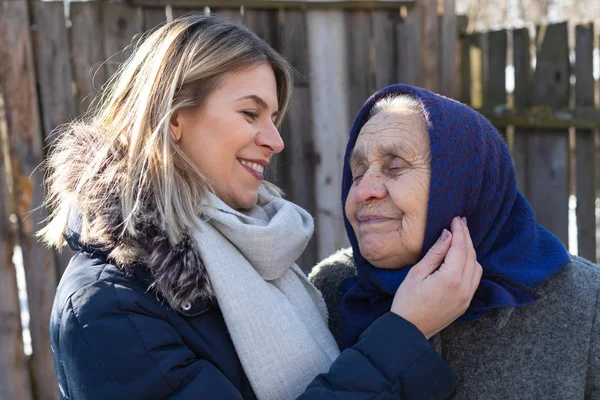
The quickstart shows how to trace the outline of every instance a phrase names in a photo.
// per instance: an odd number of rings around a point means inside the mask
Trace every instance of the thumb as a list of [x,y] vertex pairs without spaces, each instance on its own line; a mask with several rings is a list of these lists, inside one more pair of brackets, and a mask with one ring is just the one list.
[[433,245],[420,262],[413,266],[411,271],[418,275],[422,280],[437,270],[444,261],[447,254],[450,248],[452,240],[451,239],[451,233],[445,228],[437,242]]

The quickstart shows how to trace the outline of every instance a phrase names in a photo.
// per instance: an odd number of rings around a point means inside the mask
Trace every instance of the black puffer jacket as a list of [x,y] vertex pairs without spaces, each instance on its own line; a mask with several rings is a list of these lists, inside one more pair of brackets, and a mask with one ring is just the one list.
[[[82,245],[74,234],[69,243],[76,252],[61,281],[55,299],[51,321],[51,339],[62,399],[256,399],[254,393],[240,363],[220,310],[213,302],[198,302],[185,310],[174,310],[166,306],[158,292],[150,287],[154,279],[147,268],[138,265],[128,274],[108,260],[105,253]],[[362,336],[358,344],[342,353],[328,373],[317,376],[300,399],[430,399],[445,398],[454,387],[454,378],[449,368],[415,327],[395,314],[389,313],[378,319]]]

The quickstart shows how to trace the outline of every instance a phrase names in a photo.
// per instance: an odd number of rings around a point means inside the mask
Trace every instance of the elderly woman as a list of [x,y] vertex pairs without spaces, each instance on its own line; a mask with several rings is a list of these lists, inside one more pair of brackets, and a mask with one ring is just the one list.
[[454,215],[466,215],[478,259],[484,270],[483,277],[469,308],[461,318],[432,338],[432,343],[457,374],[456,399],[600,399],[600,267],[586,260],[569,254],[557,238],[537,223],[532,208],[517,189],[513,165],[506,145],[492,125],[482,116],[465,105],[424,90],[404,85],[394,85],[381,90],[366,102],[356,118],[351,131],[344,164],[342,195],[347,233],[353,248],[341,252],[324,261],[313,272],[311,278],[324,294],[330,310],[330,325],[342,349],[354,345],[365,328],[401,298],[394,298],[395,289],[410,276],[411,268],[432,245]]
[[[286,110],[292,85],[290,66],[280,55],[245,27],[208,16],[191,16],[168,23],[148,36],[111,81],[99,106],[83,119],[66,127],[49,158],[49,204],[55,212],[41,234],[46,243],[59,247],[66,241],[76,252],[62,278],[55,298],[49,330],[62,399],[289,399],[374,398],[399,399],[444,398],[455,384],[450,369],[426,340],[464,312],[481,277],[467,227],[455,220],[450,233],[446,232],[417,267],[413,282],[398,289],[398,296],[411,300],[396,303],[361,336],[361,342],[342,354],[327,327],[327,313],[322,296],[295,263],[313,232],[313,218],[303,209],[281,198],[276,187],[264,180],[264,169],[284,145],[277,128]],[[443,261],[445,269],[433,273]]]

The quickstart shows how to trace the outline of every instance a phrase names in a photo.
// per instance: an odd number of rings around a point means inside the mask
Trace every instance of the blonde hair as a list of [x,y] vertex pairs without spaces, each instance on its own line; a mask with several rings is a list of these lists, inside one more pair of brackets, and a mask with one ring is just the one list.
[[[109,243],[124,235],[133,238],[140,236],[139,225],[149,205],[159,218],[157,225],[165,231],[171,243],[175,244],[187,230],[195,226],[195,221],[201,210],[202,198],[212,185],[169,136],[169,121],[178,110],[200,107],[225,73],[265,63],[272,67],[277,83],[279,114],[276,123],[280,123],[287,108],[293,85],[291,67],[275,50],[242,25],[226,21],[213,16],[190,15],[173,21],[152,32],[137,44],[132,55],[106,84],[98,102],[85,117],[62,128],[45,165],[47,172],[47,197],[45,203],[52,211],[48,223],[38,234],[45,243],[61,248],[68,230],[69,214],[73,208],[78,208],[83,218],[82,240],[104,244],[102,235],[108,227],[99,227],[94,215],[109,203],[118,203],[120,227],[108,229],[115,233]],[[274,185],[265,183],[272,192],[277,190]]]

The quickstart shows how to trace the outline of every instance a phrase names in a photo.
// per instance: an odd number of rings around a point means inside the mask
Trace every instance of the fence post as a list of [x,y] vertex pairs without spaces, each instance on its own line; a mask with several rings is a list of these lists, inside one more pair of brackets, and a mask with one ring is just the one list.
[[347,104],[347,95],[349,88],[347,65],[347,33],[344,12],[339,10],[307,10],[308,43],[310,64],[310,73],[309,84],[311,88],[311,101],[313,121],[313,134],[316,152],[317,234],[319,245],[319,260],[324,258],[340,248],[347,246],[348,242],[344,226],[340,196],[343,160],[350,124],[350,117]]
[[147,32],[166,22],[166,7],[161,7],[144,8],[142,12],[143,26],[143,31]]
[[419,63],[422,72],[420,86],[434,92],[439,92],[440,88],[439,75],[439,59],[440,55],[438,19],[438,7],[437,0],[418,0],[416,7],[420,13],[421,51],[421,57]]
[[[395,30],[395,26],[400,17],[399,10],[372,10],[373,48],[375,65],[374,68],[374,76],[371,80],[375,86],[374,90],[378,90],[386,86],[397,83],[396,78],[396,68],[397,57],[395,53],[397,47],[395,43],[396,37]],[[351,110],[352,114],[359,110]]]
[[455,0],[443,0],[443,13],[440,18],[440,61],[440,93],[448,97],[456,99],[458,96],[458,85],[456,84],[457,64],[457,51],[458,43],[457,26],[458,22],[455,9]]
[[356,114],[364,102],[374,92],[373,71],[373,67],[371,62],[372,44],[371,36],[372,24],[371,11],[360,9],[358,10],[348,10],[344,12],[346,21],[347,38],[349,46],[347,52],[348,62],[348,66],[347,70],[349,83],[347,95],[348,113],[351,122],[352,116]]
[[[63,1],[43,2],[38,0],[31,3],[34,23],[33,37],[34,57],[36,64],[37,82],[39,88],[43,135],[46,147],[52,144],[59,134],[53,131],[62,124],[68,123],[77,116],[73,92],[73,77],[70,59],[70,53]],[[75,253],[66,247],[57,256],[58,277],[62,275],[71,258]]]
[[32,380],[36,399],[58,399],[58,389],[49,339],[49,322],[52,303],[56,288],[55,254],[36,241],[34,234],[48,214],[40,206],[43,200],[44,191],[42,171],[38,168],[43,159],[43,139],[40,129],[34,66],[29,28],[28,6],[25,0],[1,1],[2,9],[0,15],[0,58],[2,65],[0,72],[0,85],[3,89],[7,124],[7,144],[10,150],[11,172],[14,180],[13,193],[16,199],[16,213],[19,226],[19,243],[23,251],[23,261],[27,283],[30,324],[33,351],[32,360]]
[[460,69],[457,75],[459,79],[460,83],[458,91],[459,91],[459,95],[458,99],[462,102],[468,105],[471,105],[471,70],[470,49],[472,40],[472,36],[467,32],[468,20],[467,15],[462,15],[458,17],[457,27],[459,39],[457,52],[458,54]]
[[106,2],[101,4],[102,10],[102,22],[105,54],[107,61],[105,65],[107,77],[110,78],[127,59],[132,53],[132,48],[128,47],[133,43],[132,39],[142,32],[143,28],[142,23],[142,10],[123,3],[110,3]]
[[[515,85],[513,94],[514,106],[517,111],[523,111],[530,108],[532,103],[532,72],[530,46],[531,44],[529,32],[527,28],[513,30],[513,60],[515,75]],[[527,162],[528,144],[527,137],[531,131],[526,129],[515,127],[514,143],[512,156],[515,164],[518,188],[528,198],[528,185]]]
[[[575,152],[576,160],[576,182],[578,243],[578,255],[596,262],[596,222],[595,217],[596,181],[594,131],[578,129],[576,133],[576,148]],[[593,64],[594,32],[593,24],[576,26],[576,40],[575,49],[576,53],[575,72],[576,77],[575,94],[576,108],[594,109],[594,87]]]
[[[312,215],[316,215],[315,184],[315,151],[313,139],[311,132],[312,126],[310,100],[308,47],[307,40],[306,15],[302,10],[279,10],[278,16],[281,53],[300,74],[296,77],[294,91],[287,115],[282,123],[281,132],[285,142],[285,149],[280,159],[286,166],[283,170],[283,188],[289,196],[290,200],[309,211]],[[301,268],[308,270],[318,262],[318,244],[316,235],[311,238],[299,261]]]
[[[23,347],[22,330],[15,268],[12,261],[13,250],[16,242],[16,227],[10,221],[10,216],[14,211],[13,199],[9,191],[9,176],[6,167],[5,157],[8,153],[6,148],[7,130],[1,86],[0,84],[0,261],[0,399],[20,399],[27,400],[31,399],[31,392],[30,379]],[[3,15],[10,15],[5,2],[0,1],[0,39],[4,36],[4,26]],[[3,44],[0,40],[0,49]]]
[[[568,199],[569,195],[568,132],[559,130],[537,129],[528,136],[528,199],[535,210],[538,221],[560,239],[564,245],[568,246]],[[533,85],[534,106],[542,106],[558,108],[567,108],[569,104],[570,82],[570,71],[567,22],[538,27],[537,41],[537,59]]]
[[[103,37],[100,7],[101,3],[93,1],[87,2],[70,2],[70,9],[72,25],[70,35],[72,47],[71,51],[76,92],[76,110],[83,112],[87,111],[98,90],[107,78],[105,68],[100,66],[105,60],[104,44],[101,38]],[[94,43],[93,47],[90,43]]]
[[[485,110],[493,111],[497,107],[507,104],[505,71],[507,62],[507,34],[506,30],[495,31],[489,32],[487,36],[487,76],[484,80],[486,83],[486,92],[484,96],[485,100],[484,107]],[[506,140],[507,134],[507,126],[497,126],[498,131]]]
[[422,80],[422,72],[419,59],[420,60],[422,56],[422,46],[419,15],[421,11],[415,6],[413,7],[402,7],[401,16],[399,21],[396,25],[396,77],[397,81],[411,85],[419,85]]

